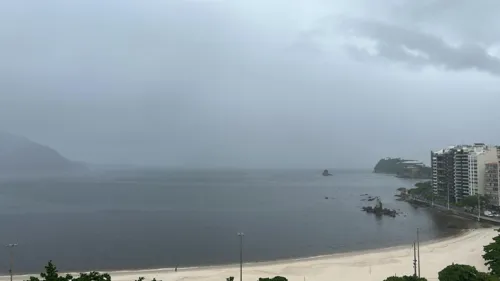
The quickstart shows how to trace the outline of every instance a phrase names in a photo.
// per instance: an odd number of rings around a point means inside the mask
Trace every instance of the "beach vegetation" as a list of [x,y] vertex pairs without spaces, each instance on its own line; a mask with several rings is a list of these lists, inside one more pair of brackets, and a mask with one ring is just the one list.
[[[491,273],[492,274],[496,276],[500,276],[500,235],[497,235],[497,236],[493,238],[493,242],[483,247],[484,252],[483,257],[486,262],[485,264],[489,269]],[[500,229],[496,231],[500,232]]]
[[430,181],[427,181],[423,182],[419,182],[415,184],[415,188],[412,188],[408,190],[408,194],[415,196],[416,196],[429,200],[431,200],[433,196],[433,190]]
[[[59,273],[55,265],[51,260],[45,267],[45,271],[41,273],[39,277],[31,276],[28,281],[111,281],[111,276],[106,273],[102,273],[94,271],[87,273],[81,273],[76,277],[70,274],[63,275],[59,275]],[[140,277],[135,281],[145,281],[145,277]],[[153,277],[152,281],[161,281],[154,278]]]
[[491,281],[498,280],[496,277],[484,272],[480,272],[473,266],[461,264],[453,264],[448,266],[442,270],[438,273],[438,277],[439,281]]
[[402,277],[394,276],[389,277],[383,281],[427,281],[427,279],[412,275],[410,276],[400,276]]
[[288,281],[287,278],[280,276],[276,276],[272,278],[259,278],[259,281]]
[[[470,195],[472,196],[467,196],[462,199],[457,205],[463,207],[469,207],[473,209],[477,208],[478,206],[478,197],[475,195]],[[481,206],[485,206],[489,204],[488,199],[488,197],[481,195],[479,198],[479,199]]]

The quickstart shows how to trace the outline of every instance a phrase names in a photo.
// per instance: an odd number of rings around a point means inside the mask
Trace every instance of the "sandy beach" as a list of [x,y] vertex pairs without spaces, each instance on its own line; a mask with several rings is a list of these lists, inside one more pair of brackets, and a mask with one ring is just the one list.
[[[293,281],[315,280],[319,281],[336,280],[354,281],[365,280],[380,281],[391,275],[411,275],[413,271],[412,263],[413,257],[413,251],[411,245],[363,252],[338,254],[334,255],[300,260],[276,262],[245,264],[243,270],[243,280],[256,280],[260,277],[284,276]],[[479,270],[486,271],[482,257],[483,251],[483,246],[489,244],[498,233],[491,228],[470,230],[456,237],[421,244],[420,248],[421,264],[421,275],[429,280],[437,280],[437,273],[446,266],[453,263],[462,263],[476,266]],[[180,269],[176,272],[172,269],[166,269],[135,271],[125,271],[111,272],[112,280],[136,280],[140,275],[152,280],[153,276],[158,280],[169,281],[184,280],[194,280],[221,281],[230,276],[234,276],[235,280],[239,280],[239,264],[230,266],[223,266]],[[14,280],[27,280],[28,276],[15,276]],[[7,276],[2,276],[0,280],[8,280]]]

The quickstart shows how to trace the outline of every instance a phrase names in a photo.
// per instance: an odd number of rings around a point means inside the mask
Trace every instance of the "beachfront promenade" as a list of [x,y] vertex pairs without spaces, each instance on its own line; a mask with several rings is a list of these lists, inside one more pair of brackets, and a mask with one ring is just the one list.
[[415,201],[429,206],[437,209],[453,213],[455,215],[470,218],[474,218],[480,221],[485,221],[497,224],[500,224],[500,219],[498,218],[492,217],[488,217],[476,212],[476,213],[467,212],[465,211],[461,208],[451,205],[449,207],[442,205],[436,203],[431,201],[415,197],[410,197],[408,201]]

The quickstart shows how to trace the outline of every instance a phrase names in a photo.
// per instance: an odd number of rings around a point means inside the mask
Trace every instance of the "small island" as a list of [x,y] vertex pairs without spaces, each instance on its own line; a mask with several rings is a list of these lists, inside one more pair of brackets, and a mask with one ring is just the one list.
[[327,169],[325,169],[322,174],[324,176],[332,176],[332,173],[331,175]]
[[421,162],[414,160],[408,160],[400,158],[385,158],[378,161],[374,168],[373,172],[376,173],[391,174],[401,178],[422,179],[430,179],[431,177],[432,171],[431,167],[427,166]]

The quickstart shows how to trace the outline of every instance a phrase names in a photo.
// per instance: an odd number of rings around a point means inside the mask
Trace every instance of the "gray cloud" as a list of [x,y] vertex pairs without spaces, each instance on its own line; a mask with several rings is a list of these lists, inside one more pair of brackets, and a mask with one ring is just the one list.
[[[396,6],[366,0],[344,1],[263,1],[185,1],[141,2],[108,0],[104,6],[100,1],[46,1],[42,4],[8,1],[0,3],[0,34],[0,129],[25,136],[55,148],[73,159],[99,163],[119,163],[184,166],[283,167],[369,167],[381,157],[398,156],[427,160],[429,149],[445,145],[470,141],[496,142],[500,137],[493,129],[500,114],[494,106],[500,97],[491,94],[497,89],[497,78],[474,71],[445,71],[441,68],[461,70],[473,68],[497,74],[497,64],[480,49],[484,42],[452,28],[451,18],[444,22],[426,17],[408,0],[398,11],[404,18],[395,17]],[[378,51],[385,59],[372,64],[347,56],[337,40],[346,34],[346,29],[353,29],[358,37],[370,37],[379,42]],[[431,23],[444,35],[460,35],[467,46],[454,50],[438,36],[423,27]],[[427,53],[427,60],[409,56],[401,50],[401,45]],[[344,29],[331,30],[333,16],[336,22],[343,18],[361,18],[345,25]],[[469,107],[472,94],[479,100],[488,100],[480,107]],[[421,68],[412,70],[390,61],[405,62]],[[453,106],[457,111],[443,111],[442,104]],[[435,120],[454,121],[453,125],[440,125]],[[353,53],[370,58],[361,48]],[[390,22],[383,24],[379,18],[390,18]],[[480,25],[474,23],[470,30],[480,29]],[[426,65],[439,66],[427,70]]]
[[499,6],[499,2],[495,0],[485,0],[478,2],[463,0],[431,0],[417,1],[406,0],[398,1],[400,5],[393,5],[390,10],[390,18],[401,25],[424,28],[428,32],[436,32],[442,36],[450,37],[459,40],[465,40],[489,45],[499,43],[500,33],[500,19],[497,12]]
[[[357,36],[366,37],[376,41],[377,55],[391,60],[419,65],[430,65],[438,67],[442,67],[449,70],[463,70],[474,69],[487,72],[496,75],[500,74],[500,59],[499,59],[488,54],[485,48],[476,43],[463,43],[458,46],[452,46],[437,36],[427,33],[377,21],[363,20],[348,20],[343,23],[342,27],[348,29],[352,35]],[[417,51],[421,53],[421,57],[410,51]]]

